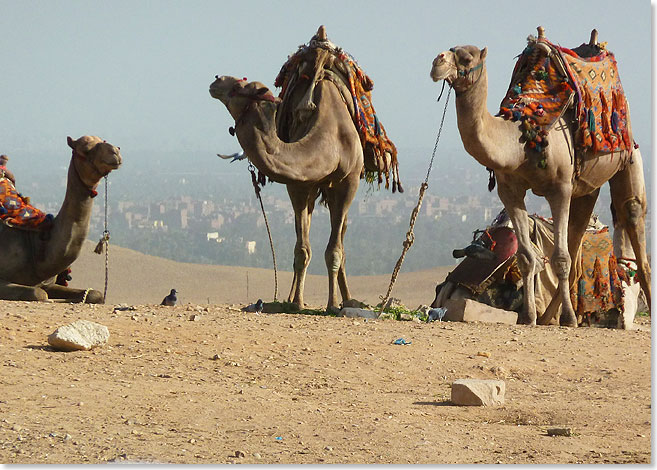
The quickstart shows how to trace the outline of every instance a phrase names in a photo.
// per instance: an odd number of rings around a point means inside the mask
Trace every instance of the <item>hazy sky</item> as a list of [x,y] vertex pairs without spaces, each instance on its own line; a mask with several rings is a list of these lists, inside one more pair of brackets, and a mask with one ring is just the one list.
[[[588,41],[591,29],[598,28],[600,38],[616,56],[623,85],[631,105],[634,134],[649,159],[651,123],[651,5],[648,0],[619,2],[614,0],[529,2],[507,1],[380,0],[376,2],[342,1],[152,1],[58,1],[0,0],[0,151],[18,159],[29,159],[46,169],[53,158],[68,154],[66,135],[96,134],[121,147],[125,159],[143,159],[163,150],[208,155],[200,164],[221,165],[213,153],[237,151],[237,141],[226,132],[232,122],[224,106],[208,95],[208,86],[216,74],[234,75],[260,81],[273,88],[274,79],[285,60],[324,23],[331,40],[352,54],[374,82],[373,100],[378,116],[399,149],[432,149],[443,105],[435,102],[441,87],[429,78],[431,62],[438,53],[455,45],[469,44],[488,47],[489,111],[495,113],[508,85],[515,58],[526,46],[526,37],[543,24],[549,40],[571,48]],[[460,146],[452,102],[444,130],[444,147]]]

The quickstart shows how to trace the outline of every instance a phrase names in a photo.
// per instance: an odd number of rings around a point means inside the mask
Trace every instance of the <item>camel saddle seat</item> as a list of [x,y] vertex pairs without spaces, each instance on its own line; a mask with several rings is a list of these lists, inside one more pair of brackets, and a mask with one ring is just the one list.
[[[364,156],[364,168],[360,176],[372,181],[375,176],[381,185],[384,176],[386,190],[392,179],[392,192],[403,192],[398,172],[397,150],[394,144],[388,137],[384,127],[376,115],[372,101],[371,93],[373,82],[358,65],[352,56],[326,39],[322,40],[315,35],[307,45],[303,45],[285,62],[275,80],[275,86],[280,87],[281,109],[277,116],[277,127],[284,130],[289,124],[290,116],[300,109],[312,110],[316,106],[312,103],[314,89],[321,80],[328,80],[335,84],[342,96],[344,102],[352,117],[362,143]],[[304,98],[296,109],[290,109],[289,99],[297,86],[308,87]]]
[[40,210],[29,204],[28,200],[17,191],[12,182],[9,178],[0,177],[0,222],[10,227],[34,231],[44,231],[51,228],[53,218],[52,214],[47,214]]
[[[578,155],[588,152],[595,154],[632,149],[634,145],[629,135],[628,108],[614,55],[602,44],[583,44],[576,48],[570,49],[555,45],[540,35],[538,39],[532,36],[528,37],[528,44],[519,57],[513,71],[510,86],[500,106],[499,116],[520,123],[526,146],[543,154],[548,144],[548,133],[567,110],[571,109],[578,124],[574,137]],[[548,163],[544,158],[538,161],[538,167],[546,167]]]
[[488,285],[494,274],[508,264],[517,251],[518,245],[517,238],[513,229],[503,226],[499,226],[485,230],[478,239],[477,242],[488,247],[495,256],[490,259],[467,257],[452,271],[446,276],[446,281],[452,282],[464,286],[476,294],[483,292]]

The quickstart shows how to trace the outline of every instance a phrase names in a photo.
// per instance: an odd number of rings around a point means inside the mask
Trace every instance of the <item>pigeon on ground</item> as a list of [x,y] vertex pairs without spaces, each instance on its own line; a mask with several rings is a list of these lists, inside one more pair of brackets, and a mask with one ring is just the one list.
[[243,308],[242,307],[242,311],[249,312],[254,312],[257,314],[261,313],[263,310],[264,303],[262,299],[258,299],[258,301]]
[[161,303],[161,305],[170,306],[175,306],[177,302],[177,298],[176,296],[177,292],[175,289],[171,289],[170,294],[165,297],[164,298]]
[[428,312],[428,317],[427,322],[436,321],[434,320],[442,321],[442,320],[445,315],[447,311],[447,309],[442,307],[437,307],[439,308],[431,308]]
[[217,157],[218,156],[223,159],[227,159],[231,158],[233,159],[229,162],[231,163],[235,161],[239,161],[245,159],[246,155],[244,151],[241,152],[237,152],[230,155],[217,154]]

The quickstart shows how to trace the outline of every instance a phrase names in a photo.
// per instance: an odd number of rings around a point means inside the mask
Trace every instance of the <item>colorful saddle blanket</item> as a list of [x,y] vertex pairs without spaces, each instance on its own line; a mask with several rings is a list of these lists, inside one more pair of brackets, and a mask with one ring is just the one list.
[[[393,143],[388,137],[384,127],[377,116],[372,102],[371,91],[373,87],[373,82],[358,65],[352,56],[340,48],[328,48],[329,52],[334,56],[334,60],[340,63],[337,67],[340,73],[338,75],[346,76],[347,81],[345,84],[349,90],[353,104],[354,110],[352,117],[362,143],[364,151],[373,152],[374,158],[381,162],[385,162],[385,153],[389,153],[391,161],[390,165],[380,164],[379,168],[385,167],[384,172],[386,179],[386,188],[388,188],[388,180],[392,176],[393,192],[398,188],[402,191],[399,181],[398,172],[397,149]],[[302,45],[294,55],[290,56],[281,69],[275,81],[275,87],[282,87],[279,97],[284,99],[289,84],[293,81],[294,75],[298,73],[300,65],[308,56],[309,50],[315,46]],[[383,182],[379,171],[379,183]],[[301,78],[309,78],[306,74]]]
[[51,226],[53,218],[52,214],[47,214],[29,204],[23,196],[17,192],[14,186],[10,180],[0,176],[0,222],[12,227],[29,230],[38,231],[48,230]]
[[[514,68],[510,85],[506,95],[502,101],[498,115],[514,121],[519,121],[527,147],[543,152],[548,144],[547,136],[550,129],[569,107],[574,104],[579,126],[576,138],[576,144],[580,153],[588,151],[597,153],[631,149],[627,118],[627,104],[618,73],[616,61],[612,53],[601,47],[584,44],[573,50],[556,46],[543,38],[537,39],[530,37]],[[547,163],[544,159],[539,161],[539,166],[545,167]]]

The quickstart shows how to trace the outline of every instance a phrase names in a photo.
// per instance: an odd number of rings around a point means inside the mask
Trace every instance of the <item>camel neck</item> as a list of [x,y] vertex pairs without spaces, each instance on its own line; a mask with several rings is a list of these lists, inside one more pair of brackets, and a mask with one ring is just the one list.
[[486,66],[481,68],[481,74],[479,78],[474,80],[472,86],[458,93],[456,97],[457,124],[466,151],[471,155],[481,164],[494,170],[508,169],[517,166],[514,157],[506,155],[504,150],[507,146],[506,137],[510,135],[517,139],[517,131],[511,129],[515,124],[491,115],[488,111],[487,106],[488,84]]

